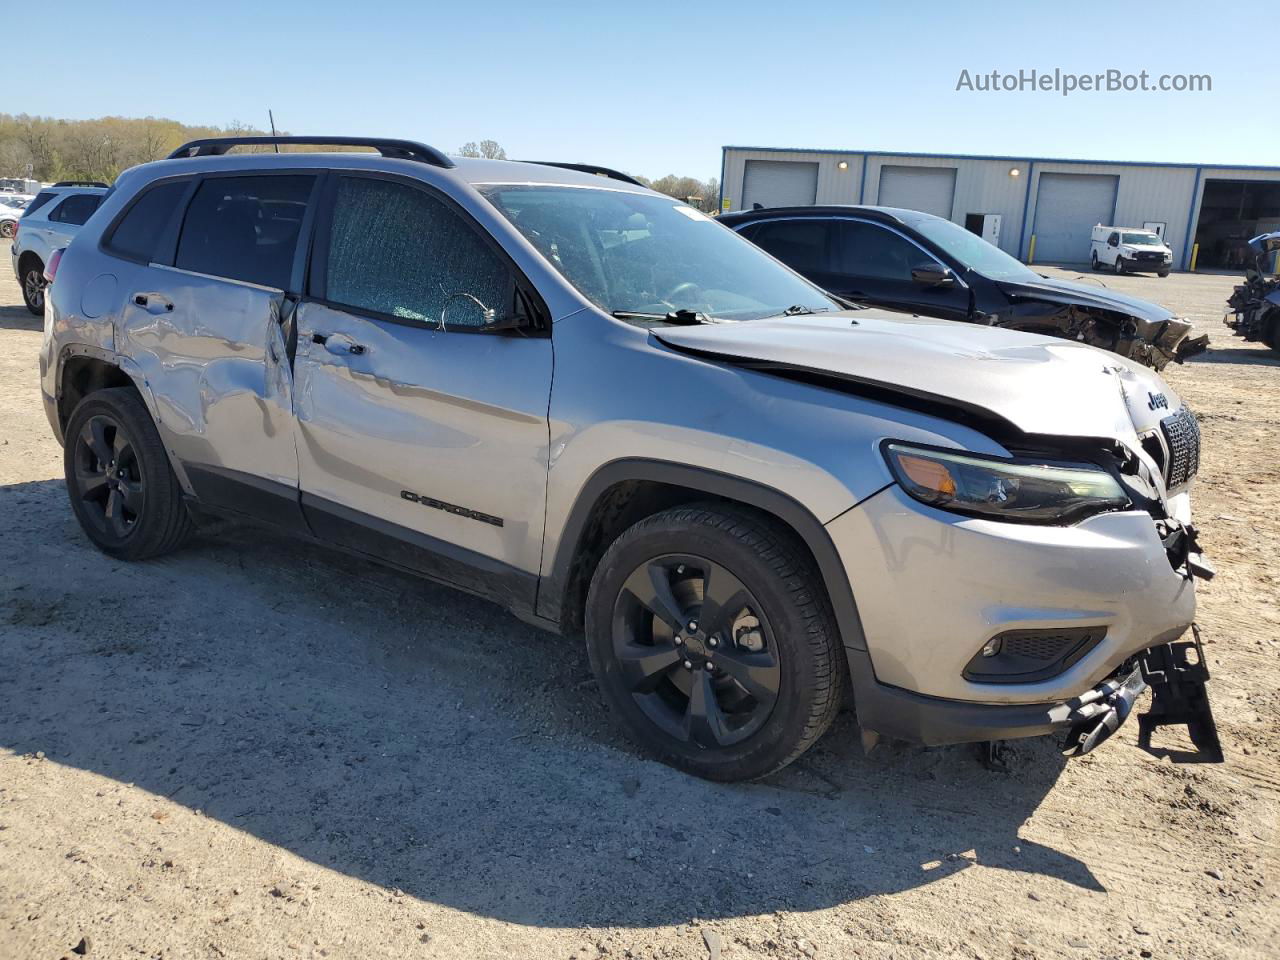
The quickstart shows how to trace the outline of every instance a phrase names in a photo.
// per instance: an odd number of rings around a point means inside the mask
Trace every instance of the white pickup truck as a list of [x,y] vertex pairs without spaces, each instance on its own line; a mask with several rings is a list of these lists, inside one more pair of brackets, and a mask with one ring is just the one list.
[[1155,272],[1161,277],[1167,277],[1172,267],[1172,251],[1159,235],[1149,230],[1136,228],[1098,225],[1092,228],[1091,251],[1091,266],[1094,271],[1109,267],[1116,273],[1135,272]]

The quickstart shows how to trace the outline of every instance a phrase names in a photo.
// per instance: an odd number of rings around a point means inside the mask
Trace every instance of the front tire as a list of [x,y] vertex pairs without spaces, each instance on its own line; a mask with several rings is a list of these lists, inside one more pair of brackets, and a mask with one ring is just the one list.
[[841,705],[847,669],[837,630],[818,572],[795,536],[767,516],[744,508],[706,504],[675,508],[644,519],[623,533],[605,553],[590,584],[585,617],[589,658],[605,698],[632,738],[665,762],[698,776],[721,781],[750,780],[770,775],[800,756],[827,730]]
[[45,293],[45,284],[43,275],[44,265],[38,259],[30,259],[22,268],[21,286],[24,302],[28,310],[36,316],[43,316]]
[[189,536],[193,524],[155,425],[137,392],[130,388],[110,388],[92,393],[79,403],[67,423],[64,453],[64,471],[72,509],[89,539],[105,554],[123,560],[145,560],[174,550]]
[[1114,273],[1118,275],[1125,273],[1125,266],[1123,257],[1118,255],[1113,265]]

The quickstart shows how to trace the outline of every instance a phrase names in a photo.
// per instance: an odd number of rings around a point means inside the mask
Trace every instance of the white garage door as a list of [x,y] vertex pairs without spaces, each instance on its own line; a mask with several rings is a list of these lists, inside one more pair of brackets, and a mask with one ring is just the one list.
[[750,209],[757,203],[764,207],[796,206],[813,205],[816,200],[818,163],[787,161],[761,160],[746,160],[745,166],[742,209]]
[[952,212],[956,173],[955,168],[944,168],[886,165],[881,168],[877,201],[879,205],[897,207],[925,212],[950,220]]
[[1039,180],[1033,230],[1036,240],[1034,258],[1038,262],[1083,263],[1089,260],[1092,227],[1097,224],[1110,224],[1114,216],[1118,177],[1113,175],[1042,173]]

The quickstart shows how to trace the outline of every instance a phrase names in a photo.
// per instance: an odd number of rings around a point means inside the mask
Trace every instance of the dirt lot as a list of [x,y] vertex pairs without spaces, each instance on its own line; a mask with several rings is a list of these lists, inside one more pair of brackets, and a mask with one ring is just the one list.
[[722,787],[684,777],[639,755],[604,719],[579,641],[542,635],[485,603],[335,554],[230,525],[210,532],[174,557],[129,567],[90,548],[65,504],[60,453],[40,409],[35,370],[41,324],[23,309],[1,248],[0,317],[0,928],[0,959],[57,960],[87,937],[89,957],[385,957],[678,958],[737,957],[1226,958],[1272,956],[1280,924],[1277,890],[1280,609],[1280,361],[1230,337],[1219,322],[1231,277],[1106,278],[1106,283],[1176,305],[1216,338],[1212,353],[1167,375],[1203,418],[1205,458],[1197,495],[1198,522],[1221,575],[1200,592],[1215,704],[1228,758],[1224,765],[1181,764],[1138,750],[1134,724],[1092,756],[1065,764],[1047,740],[1017,744],[1011,774],[985,772],[965,749],[882,748],[865,758],[847,716],[809,756],[767,784]]

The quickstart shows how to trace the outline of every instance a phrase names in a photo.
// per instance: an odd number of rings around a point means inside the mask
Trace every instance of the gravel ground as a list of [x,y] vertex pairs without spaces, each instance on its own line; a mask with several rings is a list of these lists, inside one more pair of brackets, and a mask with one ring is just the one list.
[[230,524],[207,532],[177,555],[138,565],[117,564],[89,547],[66,505],[60,454],[40,408],[35,369],[41,324],[23,309],[1,244],[0,323],[0,935],[0,958],[60,958],[82,944],[88,957],[348,957],[707,958],[724,957],[1225,958],[1272,956],[1280,925],[1277,880],[1280,557],[1280,360],[1231,338],[1219,323],[1230,276],[1105,277],[1105,283],[1178,306],[1216,339],[1211,353],[1167,375],[1202,417],[1206,452],[1197,495],[1198,523],[1221,576],[1200,590],[1225,765],[1198,765],[1138,750],[1133,723],[1094,755],[1066,764],[1045,739],[1015,744],[1010,773],[986,772],[966,749],[882,748],[864,757],[848,716],[807,757],[767,783],[733,787],[696,781],[645,759],[605,720],[580,641],[541,634],[486,603],[358,561]]

